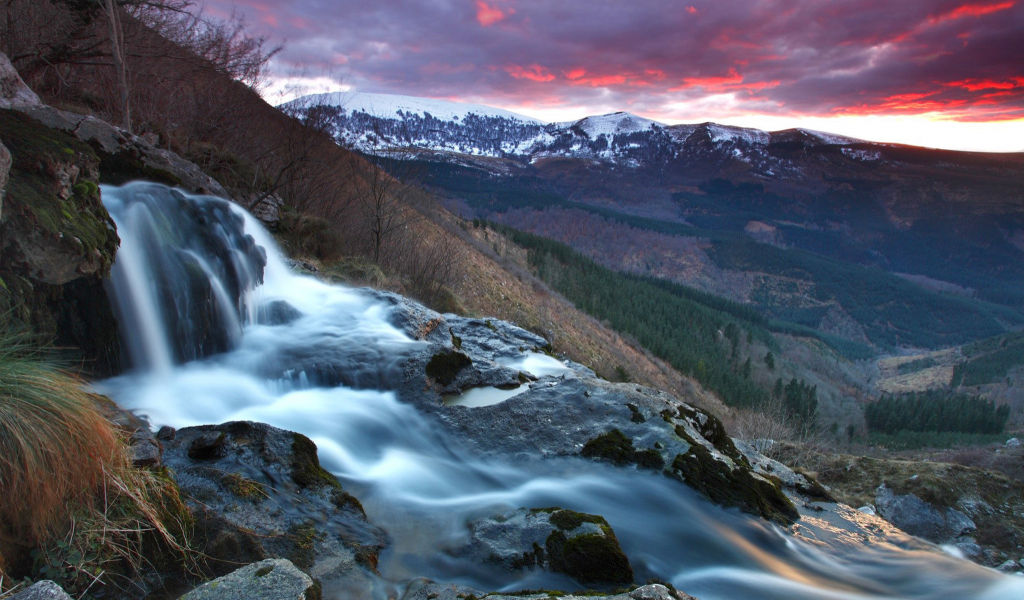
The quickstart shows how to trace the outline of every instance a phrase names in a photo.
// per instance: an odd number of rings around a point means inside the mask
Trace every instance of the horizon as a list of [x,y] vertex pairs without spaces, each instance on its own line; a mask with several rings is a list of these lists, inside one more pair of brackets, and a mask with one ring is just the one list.
[[611,1],[547,3],[536,0],[449,0],[433,3],[358,3],[346,0],[326,6],[313,0],[207,0],[209,14],[224,17],[237,10],[259,34],[286,47],[273,61],[264,95],[273,103],[299,88],[311,93],[348,89],[481,104],[552,122],[622,111],[669,124],[710,122],[772,131],[805,128],[872,141],[965,151],[1024,152],[1024,69],[1018,57],[1024,54],[1024,2],[1020,0],[915,0],[891,6],[875,0],[831,2],[755,0],[695,1],[669,6],[656,0],[638,0],[625,6]]

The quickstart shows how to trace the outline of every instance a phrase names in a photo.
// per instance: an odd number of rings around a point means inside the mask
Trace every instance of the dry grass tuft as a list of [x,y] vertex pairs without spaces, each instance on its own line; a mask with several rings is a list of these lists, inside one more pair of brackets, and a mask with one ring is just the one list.
[[125,434],[116,429],[99,411],[98,398],[83,390],[83,382],[48,359],[29,335],[0,328],[0,490],[0,578],[52,579],[77,596],[97,587],[110,586],[126,589],[149,563],[160,562],[162,568],[191,573],[199,572],[187,540],[191,527],[191,515],[179,497],[177,487],[165,471],[134,468],[130,460]]
[[95,398],[83,390],[81,381],[46,360],[27,334],[0,330],[0,489],[0,553],[8,556],[13,546],[35,546],[52,536],[66,523],[70,505],[89,503],[95,490],[104,482],[106,469],[117,461],[119,451],[118,436],[113,426],[97,411]]

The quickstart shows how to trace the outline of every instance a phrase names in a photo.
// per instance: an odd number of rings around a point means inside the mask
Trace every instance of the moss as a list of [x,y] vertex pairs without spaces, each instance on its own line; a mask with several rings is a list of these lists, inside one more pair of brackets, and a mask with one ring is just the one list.
[[693,407],[683,405],[678,408],[678,416],[690,422],[701,436],[708,441],[721,453],[744,465],[749,466],[749,462],[736,447],[733,441],[728,435],[724,426],[718,418],[711,414]]
[[291,475],[294,482],[302,488],[312,488],[331,487],[340,491],[342,486],[332,474],[321,467],[319,462],[316,445],[307,437],[298,433],[293,433]]
[[443,351],[434,355],[426,366],[426,374],[442,385],[446,386],[452,383],[461,371],[472,364],[472,360],[466,355],[460,352],[454,351]]
[[299,524],[294,525],[288,532],[288,537],[292,543],[292,547],[287,558],[299,568],[305,570],[311,569],[315,561],[315,542],[319,539],[314,522],[310,520]]
[[331,501],[334,506],[340,510],[358,513],[365,517],[365,511],[360,501],[350,494],[340,489],[334,489],[331,494]]
[[607,522],[602,516],[587,514],[565,509],[560,509],[551,513],[549,520],[550,523],[558,528],[566,531],[570,531],[579,527],[584,523],[593,523],[602,527],[603,529],[609,527]]
[[639,409],[635,404],[629,403],[627,406],[631,413],[631,421],[635,423],[645,423],[646,419]]
[[[16,216],[26,217],[30,226],[36,227],[53,236],[80,240],[83,255],[99,250],[107,263],[101,275],[105,275],[119,243],[112,220],[96,194],[89,193],[94,183],[86,179],[97,167],[99,160],[90,146],[65,133],[48,127],[20,113],[9,110],[0,110],[0,139],[11,152],[12,163],[4,206],[5,222]],[[79,168],[79,177],[83,181],[71,182],[73,187],[82,186],[84,193],[76,196],[73,202],[65,203],[61,197],[62,189],[57,173],[73,165]]]
[[634,464],[642,468],[660,470],[664,465],[664,460],[656,450],[635,450],[632,440],[625,436],[620,430],[616,429],[596,437],[588,441],[581,451],[581,455],[585,457],[608,461],[619,466]]
[[322,584],[320,580],[315,577],[311,586],[305,591],[304,596],[305,600],[322,600],[323,596],[322,588]]
[[632,568],[613,533],[608,530],[604,534],[592,533],[568,538],[562,530],[555,530],[546,538],[545,549],[551,569],[563,573],[584,584],[595,583],[603,584],[632,583],[634,575]]
[[733,467],[715,458],[707,448],[694,442],[686,453],[676,456],[668,473],[674,476],[717,504],[728,507],[736,507],[741,510],[787,526],[799,518],[799,514],[789,499],[782,491],[779,483],[765,478],[755,477],[746,466]]
[[112,154],[101,151],[98,154],[100,162],[100,182],[105,184],[122,185],[134,180],[145,180],[170,186],[179,186],[182,182],[178,177],[168,171],[148,166],[135,154],[127,150],[122,150]]
[[462,346],[462,338],[456,335],[451,327],[449,327],[449,331],[451,339],[453,345],[456,350],[461,350]]
[[237,497],[257,503],[261,502],[270,496],[267,492],[265,486],[257,482],[246,478],[236,473],[231,473],[226,475],[222,478],[221,483],[227,491]]

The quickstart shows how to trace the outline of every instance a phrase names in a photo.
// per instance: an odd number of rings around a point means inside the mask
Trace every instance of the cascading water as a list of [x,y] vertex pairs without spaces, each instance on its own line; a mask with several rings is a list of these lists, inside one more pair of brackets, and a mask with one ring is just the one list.
[[[149,418],[151,424],[177,427],[249,419],[306,434],[318,444],[321,460],[362,500],[371,521],[388,531],[392,544],[381,558],[380,573],[398,585],[421,576],[491,590],[578,588],[570,579],[547,573],[508,574],[443,552],[466,538],[466,520],[498,508],[560,506],[602,515],[611,523],[641,582],[656,576],[703,600],[859,600],[864,599],[1007,600],[1024,598],[1024,579],[1005,576],[897,537],[866,543],[824,519],[805,515],[797,537],[755,518],[713,506],[670,479],[574,459],[504,462],[473,457],[443,435],[415,407],[399,402],[391,391],[400,374],[403,355],[420,345],[388,322],[390,307],[368,295],[290,272],[270,237],[250,216],[223,200],[191,196],[157,185],[142,183],[102,190],[105,201],[117,224],[122,241],[110,286],[133,371],[100,386],[122,406]],[[528,357],[520,368],[531,369]]]

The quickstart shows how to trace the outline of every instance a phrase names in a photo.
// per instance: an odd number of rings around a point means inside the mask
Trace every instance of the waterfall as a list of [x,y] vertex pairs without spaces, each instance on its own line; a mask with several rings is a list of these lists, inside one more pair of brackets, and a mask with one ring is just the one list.
[[1024,579],[1005,576],[942,553],[893,542],[866,544],[822,518],[806,517],[798,524],[807,533],[799,538],[759,519],[712,505],[670,479],[572,458],[504,461],[478,458],[465,451],[413,406],[399,401],[392,390],[401,376],[402,356],[420,345],[389,323],[390,308],[372,296],[291,272],[269,234],[250,215],[221,199],[193,196],[155,184],[138,183],[118,188],[104,186],[102,193],[122,240],[109,286],[132,371],[97,386],[122,406],[148,418],[151,424],[180,427],[237,420],[258,421],[306,434],[318,444],[321,459],[363,503],[371,521],[387,530],[393,543],[380,562],[381,575],[399,584],[421,576],[492,590],[578,588],[576,584],[555,573],[501,573],[442,552],[465,537],[467,519],[497,508],[560,506],[605,516],[642,581],[659,577],[704,600],[865,600],[869,599],[1004,600],[1024,598]]

